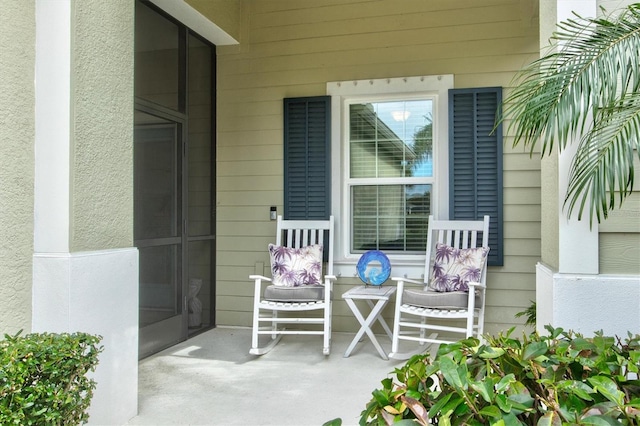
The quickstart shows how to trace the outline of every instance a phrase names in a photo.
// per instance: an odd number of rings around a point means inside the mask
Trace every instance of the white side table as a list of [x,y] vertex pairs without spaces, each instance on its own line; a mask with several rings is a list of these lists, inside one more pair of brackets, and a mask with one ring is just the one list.
[[[387,354],[383,349],[377,340],[371,328],[377,319],[389,337],[392,338],[392,332],[384,319],[381,315],[383,309],[388,303],[391,296],[397,289],[395,285],[393,286],[361,286],[353,288],[343,294],[342,297],[350,308],[354,315],[361,325],[360,329],[345,352],[344,357],[349,357],[351,353],[364,334],[366,333],[382,358],[388,360]],[[365,300],[371,309],[371,310],[366,320],[355,304],[355,300]]]

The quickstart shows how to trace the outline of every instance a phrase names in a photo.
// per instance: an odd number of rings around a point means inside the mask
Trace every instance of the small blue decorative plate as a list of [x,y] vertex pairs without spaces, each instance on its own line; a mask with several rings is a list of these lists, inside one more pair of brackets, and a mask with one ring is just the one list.
[[[366,284],[378,286],[383,284],[389,277],[391,272],[391,265],[389,259],[382,251],[376,250],[371,250],[364,253],[359,260],[356,266],[359,278]],[[367,272],[367,268],[370,262],[378,262],[381,268],[371,267]]]

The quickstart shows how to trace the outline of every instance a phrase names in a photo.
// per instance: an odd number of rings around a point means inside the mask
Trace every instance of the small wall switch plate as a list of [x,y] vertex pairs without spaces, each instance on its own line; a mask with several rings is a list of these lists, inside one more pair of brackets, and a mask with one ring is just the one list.
[[276,220],[277,218],[277,209],[275,206],[271,206],[270,209],[270,220]]

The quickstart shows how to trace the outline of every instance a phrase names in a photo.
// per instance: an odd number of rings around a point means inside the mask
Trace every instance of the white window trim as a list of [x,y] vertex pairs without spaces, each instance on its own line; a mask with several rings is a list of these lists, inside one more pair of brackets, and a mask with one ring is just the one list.
[[[331,115],[332,213],[335,218],[336,230],[336,238],[334,242],[334,271],[338,276],[357,277],[356,264],[361,255],[350,253],[349,230],[350,205],[346,182],[348,170],[348,142],[346,138],[348,131],[348,105],[353,102],[404,98],[405,99],[430,98],[434,99],[434,154],[433,213],[436,218],[448,218],[448,129],[448,90],[454,87],[454,75],[438,75],[436,76],[423,76],[331,82],[327,83],[327,94],[331,96]],[[424,276],[425,260],[424,255],[403,255],[387,253],[392,265],[392,276],[401,276],[418,278]]]

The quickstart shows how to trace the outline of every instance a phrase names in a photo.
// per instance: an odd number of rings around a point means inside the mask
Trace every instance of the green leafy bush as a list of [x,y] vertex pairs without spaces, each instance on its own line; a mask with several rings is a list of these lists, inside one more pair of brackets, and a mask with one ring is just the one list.
[[510,337],[513,330],[495,337],[487,336],[487,344],[480,345],[477,339],[469,339],[440,347],[434,360],[428,355],[413,356],[403,367],[395,369],[396,383],[390,377],[382,381],[382,388],[373,391],[373,398],[361,415],[360,425],[404,424],[473,425],[633,425],[640,425],[640,381],[637,376],[640,366],[640,336],[629,336],[624,342],[612,337],[606,337],[599,333],[593,338],[587,338],[575,333],[548,327],[549,336],[544,336],[534,333],[519,340]]
[[86,412],[90,404],[96,384],[94,380],[87,378],[87,372],[95,370],[102,347],[98,347],[101,337],[82,333],[66,334],[33,333],[22,337],[19,333],[14,336],[5,335],[5,339],[0,341],[0,424],[5,425],[76,425],[87,421],[89,416]]

